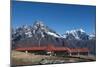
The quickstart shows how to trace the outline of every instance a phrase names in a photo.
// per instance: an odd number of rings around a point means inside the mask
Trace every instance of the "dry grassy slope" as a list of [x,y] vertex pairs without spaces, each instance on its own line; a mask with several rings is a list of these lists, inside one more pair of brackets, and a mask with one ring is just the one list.
[[13,51],[11,52],[12,64],[15,65],[24,65],[35,64],[39,64],[39,63],[43,58],[51,60],[59,60],[57,59],[61,60],[64,60],[64,58],[56,57],[52,56],[40,55],[36,55],[29,53],[26,54],[25,52]]
[[[25,52],[13,51],[12,50],[11,56],[12,60],[12,64],[15,65],[26,65],[35,64],[39,64],[40,61],[44,58],[50,60],[65,60],[65,58],[61,57],[48,56],[44,55],[36,55],[29,53],[26,54]],[[67,59],[67,58],[66,57],[66,59]]]
[[34,55],[34,54],[27,53],[27,54],[23,52],[16,51],[12,51],[11,55],[12,59],[12,64],[15,65],[24,65],[33,64],[34,63],[35,64],[41,60],[43,58],[47,56]]
[[[42,59],[44,58],[48,60],[54,60],[52,61],[57,60],[61,60],[59,61],[64,60],[67,62],[75,62],[84,61],[84,62],[87,61],[95,60],[95,57],[85,56],[78,56],[64,57],[59,57],[55,56],[57,57],[53,56],[41,55],[35,55],[31,53],[27,53],[27,55],[25,52],[13,51],[12,50],[11,56],[12,60],[12,64],[15,65],[33,65],[31,64],[35,65],[33,64],[39,64]],[[90,59],[91,60],[89,60],[89,59]],[[71,60],[72,61],[70,61],[70,60]]]

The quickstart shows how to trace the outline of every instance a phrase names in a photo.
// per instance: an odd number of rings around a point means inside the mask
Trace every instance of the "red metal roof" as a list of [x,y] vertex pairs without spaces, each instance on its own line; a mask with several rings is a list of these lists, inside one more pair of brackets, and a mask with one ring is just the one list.
[[35,47],[37,46],[24,48],[18,48],[14,50],[23,51],[27,50],[34,51],[38,51],[42,50],[47,51],[61,51],[74,52],[88,52],[90,50],[87,48],[74,48],[62,47],[56,47],[52,45],[47,45],[49,46],[45,46]]
[[45,47],[30,47],[26,48],[17,48],[16,50],[24,51],[25,50],[45,50],[47,48]]

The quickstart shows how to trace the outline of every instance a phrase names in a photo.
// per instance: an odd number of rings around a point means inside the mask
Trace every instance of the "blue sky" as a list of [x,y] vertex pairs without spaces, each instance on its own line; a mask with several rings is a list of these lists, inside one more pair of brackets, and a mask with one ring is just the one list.
[[88,6],[84,5],[86,6],[78,5],[71,5],[65,4],[67,5],[63,4],[62,5],[60,4],[54,4],[44,3],[28,2],[13,1],[12,4],[12,25],[14,28],[24,25],[32,25],[36,20],[40,20],[43,21],[44,24],[48,26],[52,29],[53,29],[57,32],[63,34],[61,33],[65,33],[65,31],[69,30],[82,28],[83,29],[88,33],[95,33],[95,29],[96,17],[96,7],[94,6]]

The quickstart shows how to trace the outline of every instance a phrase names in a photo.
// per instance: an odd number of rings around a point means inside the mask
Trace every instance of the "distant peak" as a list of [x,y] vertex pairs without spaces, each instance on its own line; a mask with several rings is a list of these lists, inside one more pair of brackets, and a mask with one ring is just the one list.
[[26,25],[21,26],[24,28],[28,28],[28,27],[27,23]]
[[44,26],[43,22],[39,20],[36,20],[34,25],[40,26]]
[[68,31],[65,32],[67,33],[73,33],[78,31],[82,32],[86,32],[84,30],[80,28],[81,29],[76,29]]
[[81,27],[80,29],[76,29],[68,31],[65,32],[67,33],[73,33],[77,31],[84,32],[85,32]]
[[81,28],[79,29],[77,29],[77,31],[86,32]]

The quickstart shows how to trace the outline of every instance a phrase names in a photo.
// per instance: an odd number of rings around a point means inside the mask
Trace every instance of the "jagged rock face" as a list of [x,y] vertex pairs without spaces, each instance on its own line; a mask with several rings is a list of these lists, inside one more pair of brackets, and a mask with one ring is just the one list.
[[[40,21],[36,21],[33,26],[27,26],[27,25],[17,28],[13,34],[12,32],[12,38],[14,43],[17,44],[16,46],[19,47],[20,46],[21,47],[30,46],[28,47],[33,46],[33,44],[37,46],[39,45],[39,41],[40,42],[40,46],[46,45],[49,44],[53,44],[57,45],[59,43],[60,44],[59,47],[62,43],[62,38],[60,38],[60,34],[59,36],[56,32],[45,25]],[[19,44],[21,44],[21,45],[17,45]],[[23,43],[25,45],[22,45]]]
[[35,21],[35,22],[32,26],[26,25],[21,26],[23,27],[19,27],[12,31],[12,48],[25,47],[41,46],[45,46],[49,44],[50,44],[60,47],[62,46],[71,48],[75,48],[86,47],[90,48],[92,54],[95,54],[95,45],[96,47],[95,40],[95,35],[88,35],[84,30],[80,29],[68,31],[65,31],[67,32],[63,35],[59,34],[55,31],[51,29],[47,26],[42,23],[44,22],[39,21]]

